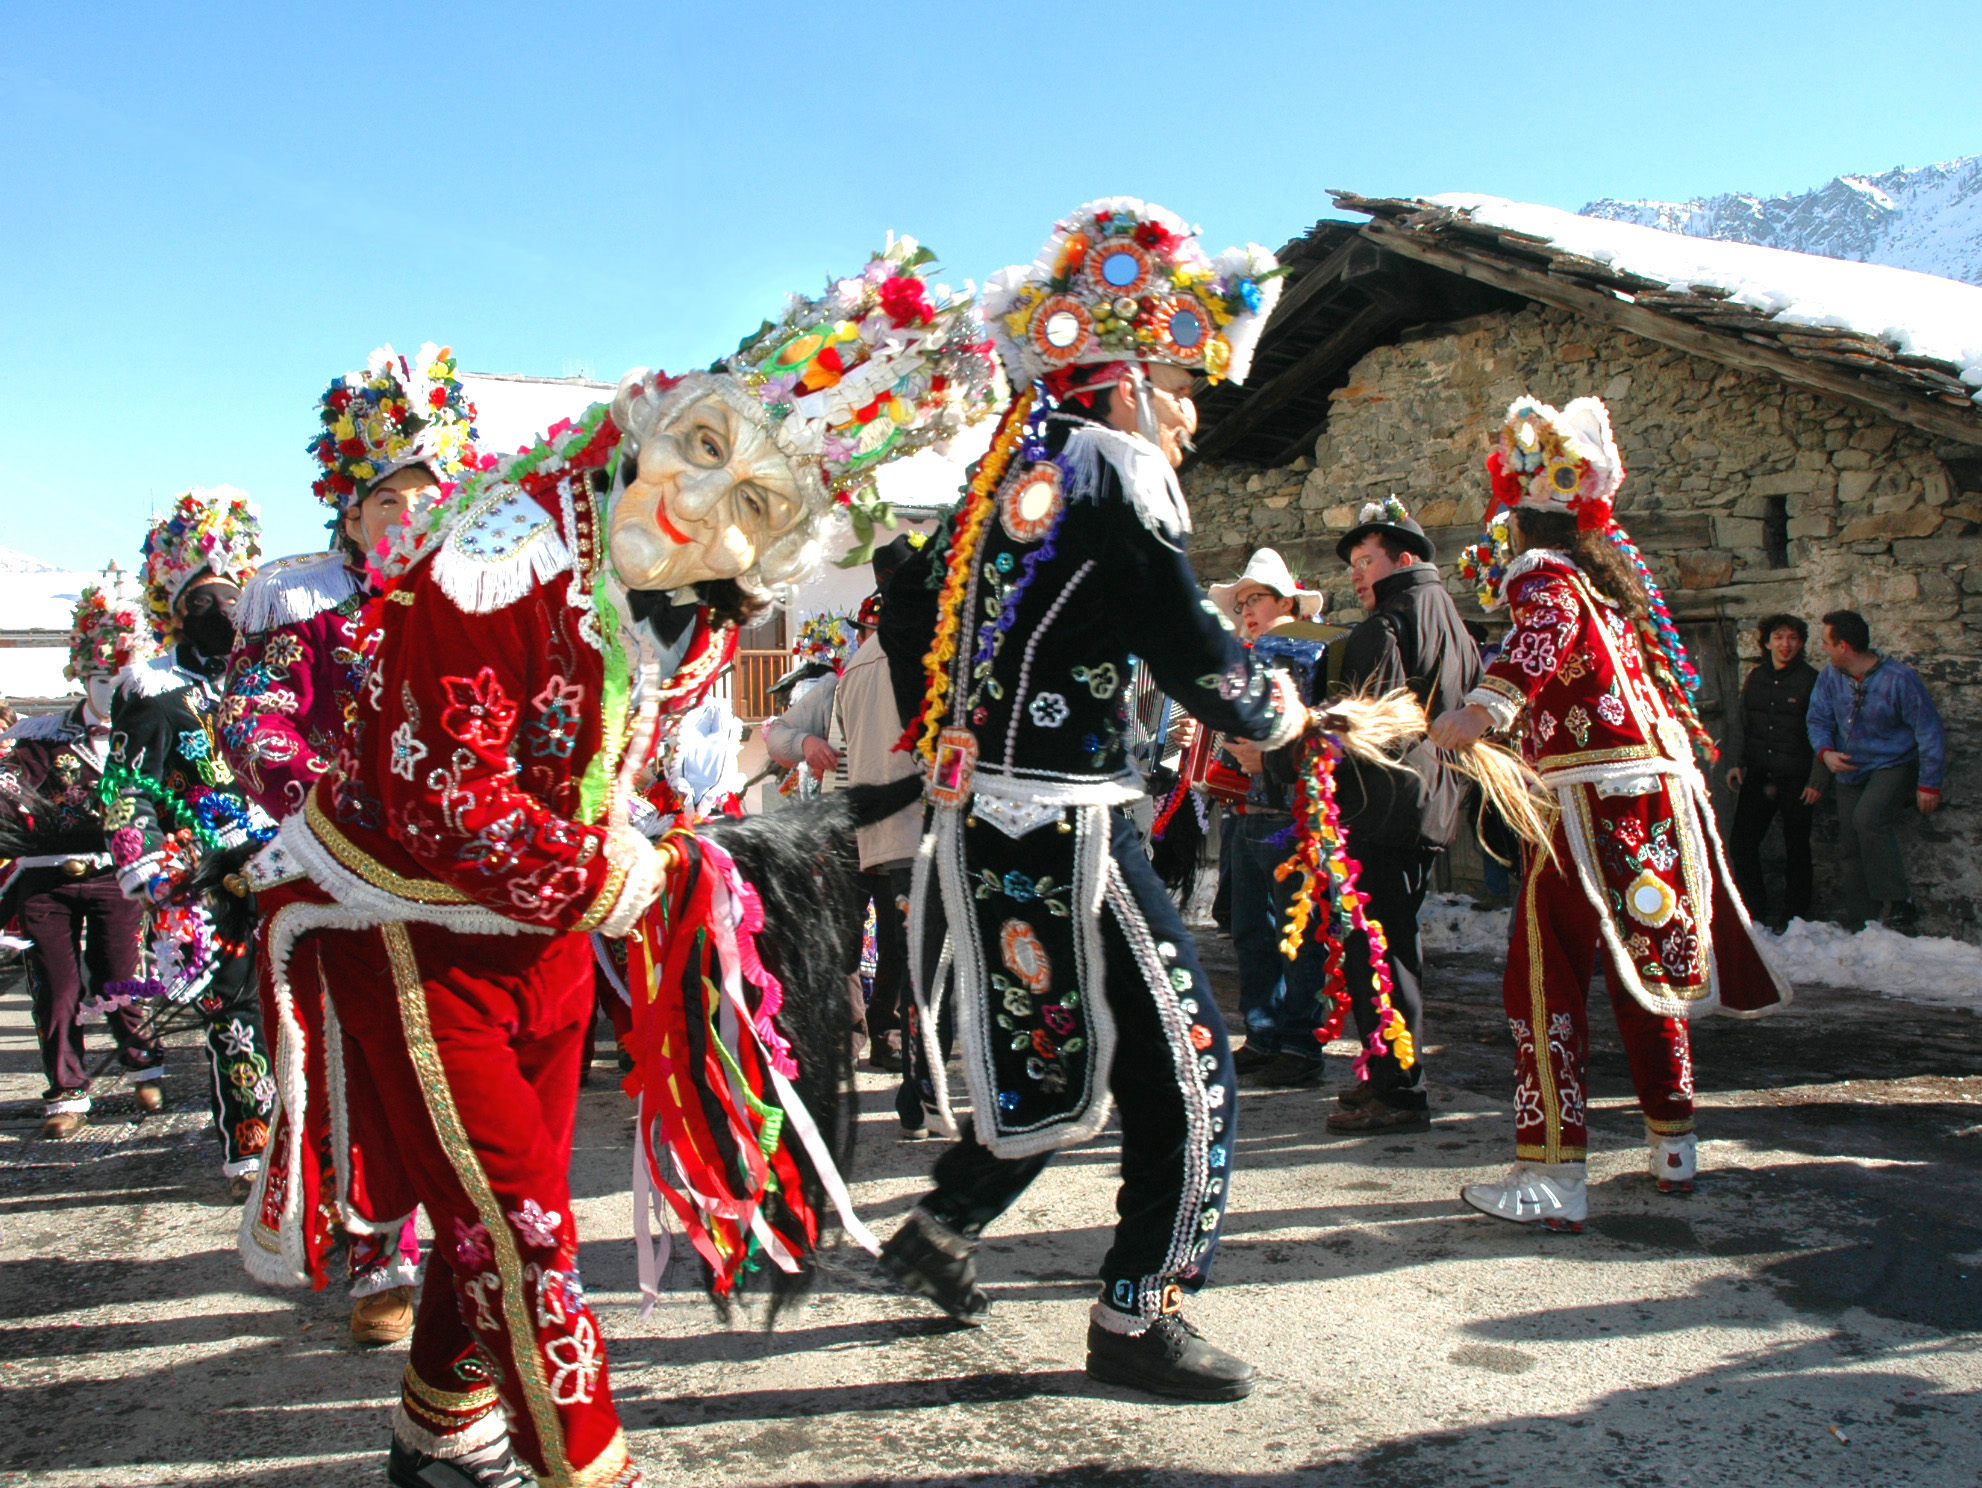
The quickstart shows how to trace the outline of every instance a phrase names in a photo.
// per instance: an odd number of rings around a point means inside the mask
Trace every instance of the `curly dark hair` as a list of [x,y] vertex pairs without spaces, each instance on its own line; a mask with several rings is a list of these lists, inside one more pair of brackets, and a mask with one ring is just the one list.
[[1807,645],[1808,639],[1808,625],[1801,617],[1785,612],[1767,615],[1758,622],[1756,633],[1760,646],[1766,650],[1774,633],[1780,629],[1789,629],[1796,634],[1800,642]]
[[1651,613],[1649,598],[1636,572],[1602,531],[1581,530],[1574,515],[1526,508],[1515,508],[1516,545],[1521,549],[1549,548],[1567,552],[1601,592],[1634,621],[1648,621]]

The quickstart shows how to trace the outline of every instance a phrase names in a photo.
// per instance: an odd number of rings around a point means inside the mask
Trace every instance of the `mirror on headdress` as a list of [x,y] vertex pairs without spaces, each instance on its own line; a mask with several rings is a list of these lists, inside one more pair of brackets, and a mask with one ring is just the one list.
[[1168,328],[1171,341],[1179,348],[1189,350],[1201,345],[1204,337],[1204,325],[1198,314],[1192,310],[1179,310],[1170,319]]
[[1101,277],[1112,287],[1125,288],[1134,283],[1142,272],[1142,265],[1135,255],[1125,251],[1115,251],[1104,254],[1100,266]]
[[1051,346],[1061,349],[1072,347],[1081,339],[1083,329],[1079,319],[1072,311],[1062,309],[1049,315],[1044,323],[1044,337]]

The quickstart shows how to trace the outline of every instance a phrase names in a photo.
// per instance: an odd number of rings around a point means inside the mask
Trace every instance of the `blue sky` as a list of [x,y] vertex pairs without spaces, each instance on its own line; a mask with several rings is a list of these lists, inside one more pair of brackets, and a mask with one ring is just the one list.
[[13,4],[0,17],[0,544],[66,566],[132,565],[147,513],[186,485],[233,483],[260,501],[273,555],[320,545],[322,515],[307,491],[314,400],[325,382],[381,343],[450,342],[468,369],[615,378],[629,366],[706,364],[797,289],[856,266],[891,228],[932,244],[956,282],[1031,256],[1059,213],[1097,194],[1141,194],[1201,223],[1212,248],[1250,239],[1275,247],[1330,210],[1327,187],[1406,195],[1470,189],[1573,208],[1594,197],[1803,190],[1832,176],[1982,153],[1982,6],[1967,3],[1471,4],[1007,4],[1003,5],[564,4],[378,6]]

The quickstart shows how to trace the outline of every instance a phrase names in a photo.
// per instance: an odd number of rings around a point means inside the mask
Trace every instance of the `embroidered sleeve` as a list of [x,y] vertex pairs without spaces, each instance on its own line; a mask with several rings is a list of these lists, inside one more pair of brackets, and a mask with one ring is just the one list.
[[234,650],[219,715],[221,742],[246,792],[271,815],[278,818],[300,808],[309,787],[330,765],[311,745],[302,726],[325,687],[320,674],[331,661],[313,642],[311,621],[243,638]]
[[428,574],[407,591],[415,602],[386,605],[385,630],[361,706],[383,767],[372,772],[387,831],[433,875],[506,918],[559,930],[594,929],[616,908],[632,867],[618,846],[609,855],[605,830],[570,819],[578,798],[570,767],[582,720],[595,720],[600,703],[589,682],[563,675],[554,656],[547,598],[513,604],[493,613],[467,615]]
[[1465,700],[1486,707],[1500,729],[1505,730],[1555,674],[1572,649],[1582,604],[1568,582],[1543,568],[1517,578],[1510,588],[1510,615],[1513,622],[1498,656]]
[[160,700],[120,693],[113,708],[112,731],[106,767],[99,786],[108,845],[125,893],[139,895],[163,862],[166,833],[161,805],[174,739],[173,726]]
[[1107,580],[1103,590],[1117,607],[1126,648],[1148,664],[1162,689],[1190,714],[1216,730],[1275,748],[1286,743],[1299,731],[1303,718],[1292,686],[1275,687],[1273,669],[1255,662],[1227,619],[1201,590],[1183,552],[1144,526],[1122,502],[1108,504],[1114,515],[1102,559]]

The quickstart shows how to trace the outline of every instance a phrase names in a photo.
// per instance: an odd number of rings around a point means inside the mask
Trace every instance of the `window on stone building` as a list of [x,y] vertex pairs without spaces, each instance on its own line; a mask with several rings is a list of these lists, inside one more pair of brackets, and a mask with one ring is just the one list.
[[1765,498],[1765,509],[1763,515],[1763,547],[1769,568],[1784,568],[1789,566],[1787,497],[1778,495]]

